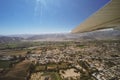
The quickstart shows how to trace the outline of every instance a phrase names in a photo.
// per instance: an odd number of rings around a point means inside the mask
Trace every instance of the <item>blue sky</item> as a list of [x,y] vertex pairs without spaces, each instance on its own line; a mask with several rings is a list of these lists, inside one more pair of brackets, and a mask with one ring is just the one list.
[[0,35],[20,34],[36,34],[53,33],[64,33],[69,32],[78,25],[91,15],[93,13],[99,9],[109,1],[110,0],[0,0]]

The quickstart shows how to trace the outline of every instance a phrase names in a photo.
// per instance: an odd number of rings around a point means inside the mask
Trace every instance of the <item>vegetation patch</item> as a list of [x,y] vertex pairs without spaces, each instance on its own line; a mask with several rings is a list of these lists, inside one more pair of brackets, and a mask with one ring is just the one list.
[[60,76],[57,72],[47,72],[42,75],[43,76],[50,76],[51,80],[62,80]]
[[57,69],[57,65],[55,64],[48,64],[47,66],[47,70],[56,70]]
[[0,60],[0,68],[9,68],[12,61]]
[[69,66],[69,64],[67,63],[60,63],[58,66],[59,69],[67,69]]
[[35,71],[44,71],[46,68],[46,66],[42,65],[38,66],[36,66],[35,69]]
[[23,61],[19,63],[14,66],[8,73],[3,76],[0,77],[4,79],[1,80],[25,80],[26,77],[27,79],[28,74],[30,70],[29,71],[31,63],[28,61]]

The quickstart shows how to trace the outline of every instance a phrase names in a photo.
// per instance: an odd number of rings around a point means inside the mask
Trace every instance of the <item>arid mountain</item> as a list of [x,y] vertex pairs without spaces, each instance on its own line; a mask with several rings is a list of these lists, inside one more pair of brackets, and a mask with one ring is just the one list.
[[103,40],[116,39],[120,40],[120,31],[118,30],[111,30],[107,31],[94,31],[92,32],[80,33],[79,36],[80,34],[79,39],[89,39],[94,40],[92,39],[99,40]]
[[73,40],[106,40],[115,39],[120,40],[120,31],[118,30],[107,30],[109,31],[105,30],[107,31],[98,31],[88,32],[76,34],[67,33],[63,34],[48,34],[34,35],[16,35],[7,37],[3,36],[0,37],[0,43],[10,42],[23,41],[21,40],[32,41],[58,41]]
[[17,37],[10,37],[4,36],[0,36],[0,43],[4,43],[15,42],[21,41],[23,38]]
[[96,31],[83,33],[75,34],[68,34],[70,33],[66,34],[47,34],[39,35],[35,35],[31,37],[27,38],[27,40],[72,40],[81,39],[88,40],[86,39],[95,40],[93,39],[97,40],[101,40],[112,39],[120,39],[120,31],[116,30],[110,30],[108,31]]

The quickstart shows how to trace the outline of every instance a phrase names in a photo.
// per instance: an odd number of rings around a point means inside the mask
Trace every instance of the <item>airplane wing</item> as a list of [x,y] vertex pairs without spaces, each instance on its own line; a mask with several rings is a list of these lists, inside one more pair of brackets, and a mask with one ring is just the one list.
[[96,30],[108,28],[112,28],[119,29],[120,31],[120,0],[111,0],[111,1],[106,4],[106,5],[96,12],[82,23],[77,27],[74,29],[73,29],[71,33],[74,33],[87,32]]

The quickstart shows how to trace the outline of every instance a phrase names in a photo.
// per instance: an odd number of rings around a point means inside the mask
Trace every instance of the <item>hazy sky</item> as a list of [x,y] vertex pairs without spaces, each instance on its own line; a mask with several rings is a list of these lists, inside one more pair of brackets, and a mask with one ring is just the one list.
[[108,2],[110,0],[0,0],[0,35],[15,34],[33,34],[50,33],[60,33],[69,32],[78,25],[91,15],[92,13],[96,11]]

